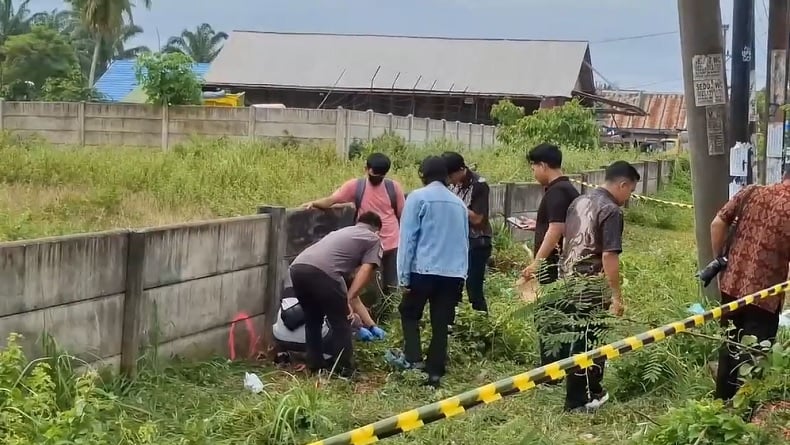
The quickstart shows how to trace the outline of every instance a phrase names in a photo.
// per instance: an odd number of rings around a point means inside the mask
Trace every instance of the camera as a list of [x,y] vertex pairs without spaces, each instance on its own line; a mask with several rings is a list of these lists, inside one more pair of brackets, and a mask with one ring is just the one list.
[[725,269],[726,269],[728,263],[728,259],[722,256],[716,258],[708,264],[697,274],[703,285],[703,287],[707,287],[715,277]]

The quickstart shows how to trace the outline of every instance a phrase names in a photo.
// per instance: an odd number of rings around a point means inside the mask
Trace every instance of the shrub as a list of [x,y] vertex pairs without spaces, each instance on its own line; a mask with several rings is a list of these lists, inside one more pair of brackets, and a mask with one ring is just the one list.
[[599,129],[593,109],[583,106],[575,99],[559,107],[541,109],[530,115],[516,119],[518,107],[507,101],[500,102],[492,111],[492,116],[502,121],[497,132],[497,138],[502,143],[524,147],[544,142],[555,144],[563,148],[596,149],[599,144]]

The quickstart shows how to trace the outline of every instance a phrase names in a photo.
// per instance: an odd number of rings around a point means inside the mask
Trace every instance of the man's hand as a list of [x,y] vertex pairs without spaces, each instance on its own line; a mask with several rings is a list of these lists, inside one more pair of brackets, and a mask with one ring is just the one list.
[[315,207],[313,200],[308,202],[302,205],[302,207],[308,210],[314,209]]
[[618,295],[614,295],[612,298],[612,304],[610,310],[614,316],[620,317],[624,314],[625,306],[623,302],[622,297]]
[[524,269],[522,271],[522,276],[526,281],[530,280],[534,277],[537,270],[537,264],[538,263],[534,262],[528,266]]

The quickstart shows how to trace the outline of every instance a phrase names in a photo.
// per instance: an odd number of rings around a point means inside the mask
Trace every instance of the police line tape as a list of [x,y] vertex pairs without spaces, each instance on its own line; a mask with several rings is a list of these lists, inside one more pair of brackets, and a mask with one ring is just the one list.
[[[658,203],[671,206],[682,208],[686,208],[690,209],[694,207],[693,205],[689,204],[673,202],[650,197],[644,195],[636,194],[631,195],[634,199]],[[570,179],[570,181],[584,186],[590,188],[597,188],[598,186],[588,183],[574,179]]]
[[458,415],[477,405],[493,403],[507,396],[527,391],[543,383],[562,378],[570,372],[589,368],[597,361],[616,358],[626,352],[637,350],[648,344],[661,341],[668,337],[702,325],[707,321],[719,319],[724,315],[760,300],[785,293],[790,292],[790,280],[774,286],[677,322],[671,323],[648,331],[532,370],[518,375],[501,380],[425,406],[402,413],[330,438],[310,443],[309,445],[368,445],[388,437],[417,429],[426,424]]

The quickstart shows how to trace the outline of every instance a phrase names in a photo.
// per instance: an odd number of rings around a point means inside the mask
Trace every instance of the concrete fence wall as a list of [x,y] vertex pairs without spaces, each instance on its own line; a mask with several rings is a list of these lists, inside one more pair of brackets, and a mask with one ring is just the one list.
[[473,149],[491,145],[496,141],[496,127],[483,125],[378,113],[340,109],[319,110],[315,109],[272,109],[262,108],[186,106],[161,107],[144,104],[102,103],[14,102],[0,101],[0,129],[24,136],[38,136],[56,144],[85,145],[107,145],[170,148],[195,136],[212,138],[229,137],[244,140],[291,137],[299,139],[333,142],[340,156],[347,155],[348,145],[355,140],[369,141],[389,131],[401,136],[409,142],[420,145],[432,140],[447,139]]
[[[212,355],[247,357],[264,350],[277,309],[288,262],[304,249],[332,231],[352,223],[354,211],[349,205],[327,211],[264,207],[255,215],[180,224],[136,230],[123,230],[13,242],[0,243],[0,333],[4,338],[11,332],[23,333],[25,349],[31,357],[42,355],[39,339],[43,331],[52,335],[64,349],[88,362],[99,362],[119,367],[127,373],[134,374],[141,349],[155,342],[161,354],[199,358]],[[491,214],[497,216],[534,215],[543,193],[542,186],[534,183],[509,183],[491,185]],[[636,165],[647,173],[642,182],[648,193],[654,193],[669,180],[673,165],[670,160]],[[587,171],[572,177],[591,184],[603,183],[603,171]],[[580,192],[589,189],[578,184]]]

